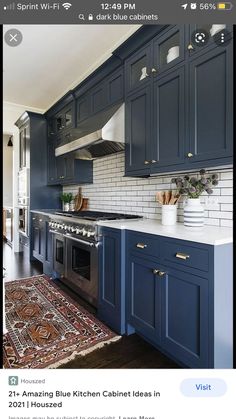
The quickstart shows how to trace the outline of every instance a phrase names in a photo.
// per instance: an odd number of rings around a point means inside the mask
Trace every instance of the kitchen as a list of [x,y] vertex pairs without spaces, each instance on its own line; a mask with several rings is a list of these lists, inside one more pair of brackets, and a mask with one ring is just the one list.
[[[67,81],[51,105],[38,112],[32,99],[14,121],[14,178],[18,186],[14,196],[14,233],[12,249],[7,248],[4,263],[6,270],[6,330],[5,338],[6,368],[38,368],[55,367],[72,368],[93,367],[88,360],[100,353],[99,366],[119,368],[232,368],[232,163],[233,123],[232,86],[233,81],[232,28],[228,25],[174,25],[149,25],[141,27],[117,25],[96,30],[102,40],[103,58],[101,63],[90,61],[91,72],[84,67],[84,78],[73,85]],[[152,364],[142,361],[143,352],[138,361],[132,363],[132,353],[126,367],[109,361],[110,357],[126,357],[125,352],[134,352],[141,346],[154,359]],[[74,314],[78,303],[84,316],[74,319],[91,339],[78,346],[78,334],[69,323],[72,315],[66,309],[71,305]],[[200,29],[206,31],[209,39],[206,45],[198,47],[192,36]],[[9,86],[6,74],[6,100],[17,103]],[[58,315],[48,303],[54,301],[65,304]],[[24,275],[17,275],[19,254],[24,268]],[[223,30],[225,34],[225,44],[219,46],[216,41]],[[91,313],[92,330],[82,322]],[[51,84],[53,79],[45,73],[43,82]],[[82,355],[84,360],[73,365],[75,356]],[[20,349],[13,349],[13,342],[21,340]],[[83,27],[83,36],[88,35],[92,29]],[[6,46],[5,60],[7,68],[9,50]],[[91,36],[85,45],[93,49]],[[167,215],[164,223],[164,211],[172,211],[174,215]],[[24,27],[26,41],[33,47]],[[177,205],[168,205],[173,197]],[[36,343],[39,347],[37,355],[33,347]],[[111,40],[105,39],[110,30]],[[63,34],[69,39],[69,30]],[[64,356],[59,348],[63,344]],[[35,31],[35,41],[40,34]]]

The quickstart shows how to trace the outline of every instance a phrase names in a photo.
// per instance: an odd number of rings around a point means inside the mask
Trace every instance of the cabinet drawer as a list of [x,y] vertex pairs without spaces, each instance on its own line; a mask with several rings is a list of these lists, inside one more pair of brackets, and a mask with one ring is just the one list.
[[157,236],[153,236],[148,234],[142,233],[132,232],[128,232],[127,242],[128,248],[129,251],[133,251],[137,252],[141,255],[147,255],[151,256],[158,257],[160,253],[159,242]]
[[193,245],[186,245],[176,241],[167,240],[163,240],[160,245],[161,251],[161,256],[164,262],[171,262],[181,266],[181,270],[184,267],[196,269],[200,271],[207,272],[209,271],[209,251],[206,249],[201,247],[197,247]]

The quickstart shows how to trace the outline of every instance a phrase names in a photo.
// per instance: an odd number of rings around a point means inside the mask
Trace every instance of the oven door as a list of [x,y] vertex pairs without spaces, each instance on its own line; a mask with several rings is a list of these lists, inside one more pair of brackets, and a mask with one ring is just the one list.
[[66,238],[66,271],[65,275],[68,286],[72,288],[82,297],[96,307],[98,298],[98,251],[94,243],[84,240],[73,238]]
[[60,277],[64,278],[65,270],[65,239],[63,235],[64,234],[56,233],[57,232],[51,230],[50,232],[53,233],[53,270],[60,274]]

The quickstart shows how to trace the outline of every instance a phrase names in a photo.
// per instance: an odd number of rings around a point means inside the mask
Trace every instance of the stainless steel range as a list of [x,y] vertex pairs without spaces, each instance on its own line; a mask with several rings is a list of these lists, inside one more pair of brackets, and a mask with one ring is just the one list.
[[61,281],[71,288],[78,294],[96,307],[98,296],[98,252],[99,246],[98,227],[97,222],[103,220],[134,219],[143,218],[135,215],[89,211],[69,212],[58,211],[53,214],[49,223],[50,229],[50,233],[53,234],[53,267],[55,276],[60,278]]

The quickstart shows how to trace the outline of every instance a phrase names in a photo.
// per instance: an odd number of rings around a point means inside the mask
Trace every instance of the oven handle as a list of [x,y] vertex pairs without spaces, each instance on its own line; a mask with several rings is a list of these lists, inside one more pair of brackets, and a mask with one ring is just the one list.
[[64,234],[62,235],[66,238],[70,238],[68,239],[73,240],[82,244],[86,245],[90,247],[97,247],[95,243],[93,243],[80,239],[74,237],[68,234]]
[[50,233],[58,235],[62,237],[64,237],[64,234],[61,233],[56,230],[51,230],[50,228],[49,233]]

